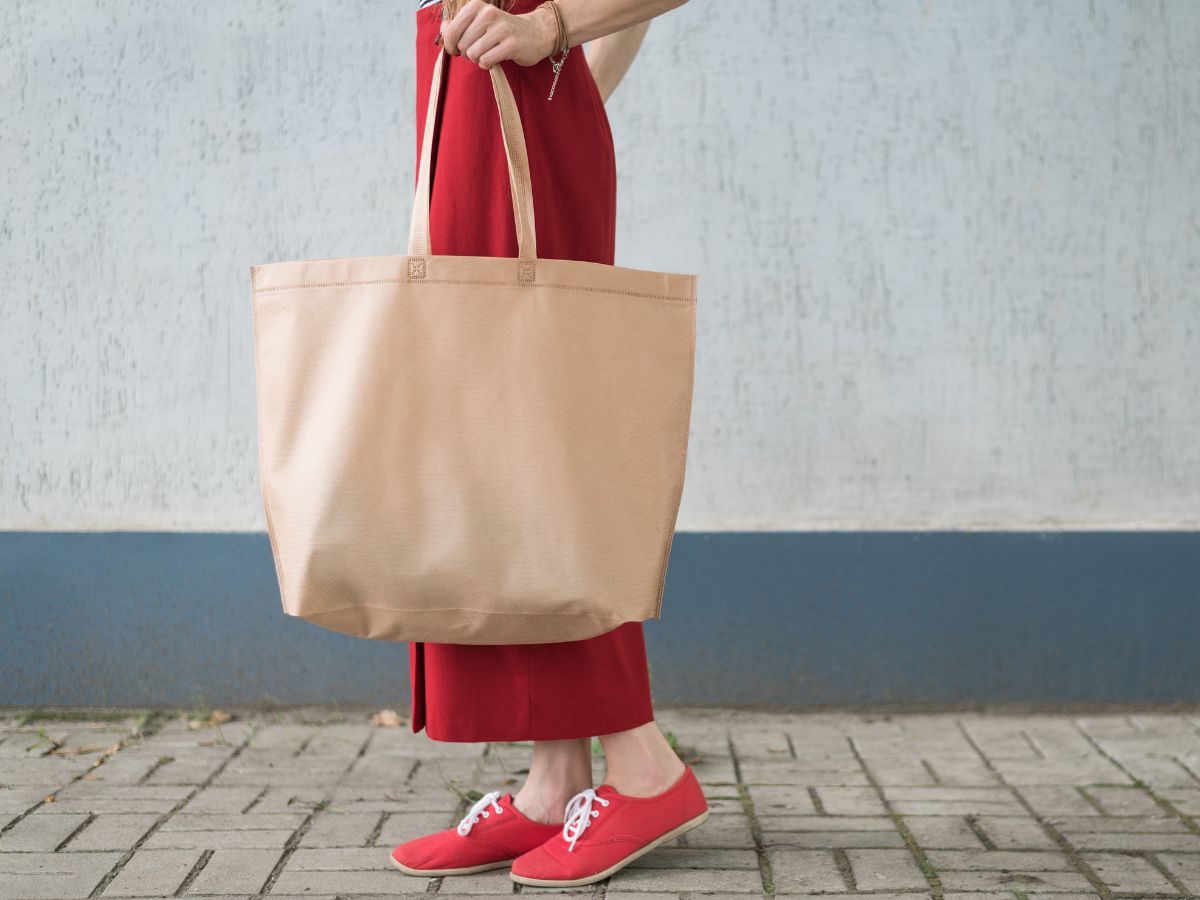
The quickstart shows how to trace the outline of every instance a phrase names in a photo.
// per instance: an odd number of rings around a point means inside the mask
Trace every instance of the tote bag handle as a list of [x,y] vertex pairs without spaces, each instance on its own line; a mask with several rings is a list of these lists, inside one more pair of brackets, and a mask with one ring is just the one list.
[[[535,222],[528,160],[524,135],[516,103],[502,66],[495,63],[489,70],[499,113],[507,162],[518,244],[518,259],[536,259]],[[438,100],[442,77],[443,62],[447,55],[445,48],[441,46],[434,66],[419,163],[417,187],[411,216],[408,254],[412,256],[430,256],[429,214],[430,210],[430,174],[433,138],[437,118]]]

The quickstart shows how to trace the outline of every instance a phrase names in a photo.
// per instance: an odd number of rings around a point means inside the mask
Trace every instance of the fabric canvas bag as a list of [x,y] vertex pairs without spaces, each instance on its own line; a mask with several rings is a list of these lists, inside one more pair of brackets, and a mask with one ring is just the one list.
[[589,638],[629,621],[657,618],[683,484],[692,400],[697,276],[537,257],[528,160],[517,106],[501,65],[490,68],[507,158],[520,256],[513,258],[430,255],[430,167],[444,51],[438,54],[432,80],[406,255],[275,262],[251,267],[260,477],[269,535],[285,612],[332,630],[363,638],[477,644],[539,643]]

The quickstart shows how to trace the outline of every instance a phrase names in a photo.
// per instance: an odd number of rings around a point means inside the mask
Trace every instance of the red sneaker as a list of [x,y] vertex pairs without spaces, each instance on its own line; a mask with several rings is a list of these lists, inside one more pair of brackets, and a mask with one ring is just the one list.
[[410,840],[397,846],[391,853],[392,865],[406,874],[428,877],[469,874],[507,866],[513,859],[545,842],[560,831],[559,825],[539,823],[528,818],[513,806],[512,795],[492,791],[474,804],[457,826]]
[[706,798],[691,768],[685,765],[685,771],[669,789],[653,797],[636,797],[620,794],[608,783],[579,793],[569,803],[561,836],[556,836],[517,858],[513,864],[511,876],[514,881],[525,885],[562,887],[589,884],[606,878],[656,847],[700,825],[709,815]]

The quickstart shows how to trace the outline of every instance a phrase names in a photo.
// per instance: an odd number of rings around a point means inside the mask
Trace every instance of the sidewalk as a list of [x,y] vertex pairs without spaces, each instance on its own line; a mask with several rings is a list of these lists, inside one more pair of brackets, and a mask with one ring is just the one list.
[[[991,897],[1176,897],[1200,894],[1200,715],[995,716],[975,715],[781,715],[690,710],[660,716],[705,784],[713,814],[705,825],[600,884],[570,892],[633,900],[675,897],[793,897],[822,894],[975,900]],[[433,893],[458,897],[514,893],[506,870],[458,878],[414,879],[390,869],[387,852],[398,841],[457,821],[469,792],[515,787],[528,760],[526,745],[438,745],[401,727],[373,727],[367,713],[252,713],[191,728],[187,716],[114,717],[111,721],[24,720],[12,710],[0,714],[0,898],[167,897],[349,897]],[[527,887],[520,892],[553,898],[564,893]]]

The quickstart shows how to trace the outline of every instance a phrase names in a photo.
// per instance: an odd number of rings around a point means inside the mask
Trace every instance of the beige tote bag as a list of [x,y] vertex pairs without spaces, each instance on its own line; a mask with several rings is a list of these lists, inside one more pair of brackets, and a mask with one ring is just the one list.
[[528,160],[518,111],[502,66],[490,68],[504,138],[520,258],[431,255],[428,223],[431,159],[444,50],[433,72],[407,255],[288,261],[252,266],[251,273],[261,487],[284,611],[332,630],[363,638],[482,644],[538,643],[589,638],[631,621],[657,618],[685,472],[693,381],[696,276],[537,257]]

